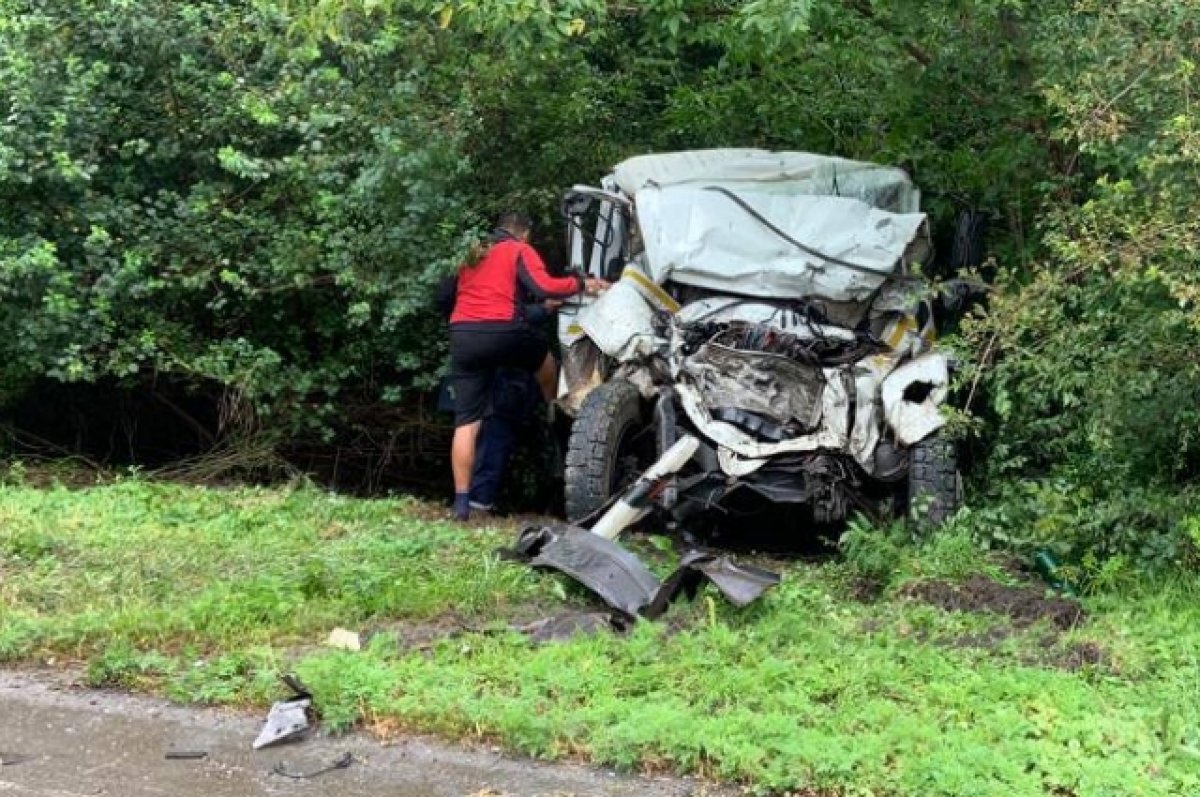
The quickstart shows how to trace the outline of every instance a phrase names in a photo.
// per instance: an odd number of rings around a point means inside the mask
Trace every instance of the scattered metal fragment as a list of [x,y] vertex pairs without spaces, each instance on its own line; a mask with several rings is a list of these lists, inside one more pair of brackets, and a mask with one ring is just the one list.
[[698,550],[690,551],[682,557],[676,570],[661,583],[636,556],[615,542],[575,526],[557,525],[553,526],[531,526],[522,531],[512,552],[514,556],[534,567],[556,570],[570,576],[595,594],[616,612],[621,620],[628,621],[641,617],[651,619],[658,618],[681,593],[693,598],[701,583],[707,579],[730,601],[740,607],[748,605],[781,580],[778,574],[760,568],[736,563],[729,557]]
[[271,708],[264,727],[253,744],[253,749],[258,749],[281,742],[300,738],[309,730],[313,722],[312,695],[307,689],[294,675],[286,674],[281,678],[294,692],[292,697],[284,701],[276,702]]
[[165,758],[169,760],[197,760],[206,758],[208,755],[208,751],[202,751],[172,750],[165,753]]
[[351,752],[346,752],[322,769],[307,773],[296,773],[288,772],[284,763],[277,763],[271,771],[277,775],[296,780],[305,780],[314,778],[332,771],[349,768],[355,760]]
[[781,578],[777,573],[753,566],[737,563],[727,555],[719,555],[699,550],[691,550],[682,557],[676,570],[667,578],[651,603],[643,612],[643,616],[651,618],[660,616],[681,593],[685,593],[690,599],[694,597],[702,581],[707,578],[731,603],[740,608],[748,605],[756,600],[769,588],[778,584]]

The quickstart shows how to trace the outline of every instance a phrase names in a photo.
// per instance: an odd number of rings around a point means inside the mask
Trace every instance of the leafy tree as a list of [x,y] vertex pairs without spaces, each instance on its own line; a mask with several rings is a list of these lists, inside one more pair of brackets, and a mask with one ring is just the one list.
[[716,146],[804,149],[902,165],[914,172],[937,224],[946,227],[960,208],[985,209],[995,220],[990,246],[997,283],[988,309],[965,324],[963,347],[976,363],[964,376],[982,455],[979,483],[992,499],[972,520],[979,535],[1024,547],[1053,543],[1067,552],[1165,562],[1195,554],[1195,523],[1198,264],[1196,86],[1198,0],[1050,0],[1039,5],[1005,0],[565,0],[247,0],[153,3],[148,0],[0,0],[0,81],[6,88],[0,135],[0,403],[19,400],[37,380],[191,389],[222,403],[227,430],[270,431],[282,441],[329,434],[334,421],[403,407],[435,381],[444,360],[443,332],[428,297],[495,211],[517,205],[539,217],[542,248],[559,250],[558,198],[565,186],[597,179],[616,161],[641,152]]

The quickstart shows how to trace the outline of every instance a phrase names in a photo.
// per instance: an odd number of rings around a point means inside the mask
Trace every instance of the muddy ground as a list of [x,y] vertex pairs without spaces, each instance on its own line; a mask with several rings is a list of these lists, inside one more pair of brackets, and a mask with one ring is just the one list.
[[[634,797],[725,797],[733,794],[690,779],[630,777],[580,766],[544,764],[511,758],[490,750],[469,750],[415,738],[385,745],[365,735],[323,736],[256,752],[250,746],[261,725],[260,717],[223,710],[183,708],[153,699],[77,688],[61,677],[0,671],[0,795],[16,797],[82,797],[101,794],[116,797],[243,797],[298,795],[309,797],[578,797],[606,795]],[[310,780],[293,780],[272,771],[277,765],[296,775],[321,769],[348,752],[354,763]],[[170,751],[204,752],[204,759],[167,760]]]
[[985,612],[1006,617],[1016,626],[1028,626],[1043,619],[1062,631],[1073,628],[1085,619],[1084,611],[1078,602],[1055,596],[1047,596],[1045,586],[1038,584],[1006,585],[977,574],[960,584],[942,581],[919,582],[904,589],[902,594],[950,611]]

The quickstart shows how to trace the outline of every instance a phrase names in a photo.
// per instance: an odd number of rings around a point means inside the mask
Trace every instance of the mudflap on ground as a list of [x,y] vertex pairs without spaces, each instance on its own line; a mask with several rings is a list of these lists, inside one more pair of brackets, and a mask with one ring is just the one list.
[[622,618],[629,621],[639,618],[654,619],[662,615],[679,596],[685,594],[691,599],[705,580],[710,581],[734,606],[743,607],[758,599],[767,589],[779,583],[781,576],[770,571],[736,562],[727,556],[700,550],[687,551],[675,571],[662,582],[632,553],[615,542],[582,528],[563,524],[548,526],[529,526],[520,533],[510,556],[534,567],[562,572],[587,588]]

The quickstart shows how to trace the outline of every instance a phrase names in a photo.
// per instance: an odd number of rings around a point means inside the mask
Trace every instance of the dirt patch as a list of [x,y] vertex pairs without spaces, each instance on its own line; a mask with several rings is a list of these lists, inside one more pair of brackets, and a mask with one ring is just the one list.
[[984,612],[1008,617],[1016,626],[1027,626],[1043,620],[1062,630],[1073,628],[1083,622],[1085,614],[1081,606],[1073,601],[1058,597],[1047,597],[1044,588],[1030,584],[1015,586],[1004,585],[980,575],[975,575],[962,584],[940,581],[931,581],[910,585],[903,589],[901,594],[951,612]]
[[856,576],[848,583],[848,591],[851,598],[859,603],[870,604],[877,602],[882,596],[887,585],[884,579],[867,576]]
[[510,606],[502,613],[485,620],[464,618],[457,614],[451,613],[424,620],[385,624],[369,628],[363,634],[364,644],[379,636],[389,636],[394,639],[401,651],[431,651],[439,642],[473,634],[502,634],[512,631],[525,634],[534,644],[567,639],[578,634],[593,634],[615,629],[607,622],[609,615],[604,612],[574,610],[560,606],[552,609],[531,604]]
[[1107,667],[1110,663],[1110,657],[1100,646],[1092,642],[1083,642],[1068,646],[1061,657],[1057,662],[1060,668],[1074,671],[1091,667]]

